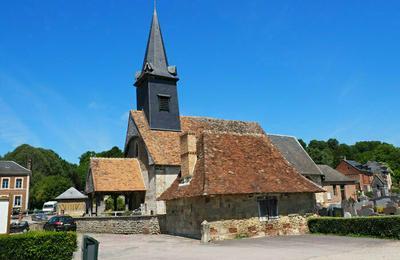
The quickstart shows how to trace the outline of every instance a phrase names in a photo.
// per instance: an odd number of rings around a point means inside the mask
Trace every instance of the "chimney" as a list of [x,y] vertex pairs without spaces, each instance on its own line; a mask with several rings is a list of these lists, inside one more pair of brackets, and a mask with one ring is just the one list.
[[31,171],[32,171],[32,158],[28,157],[27,159],[27,163],[26,168]]
[[188,178],[193,176],[194,168],[197,160],[197,156],[196,139],[195,133],[191,132],[186,132],[180,136],[181,156],[181,178],[184,179]]

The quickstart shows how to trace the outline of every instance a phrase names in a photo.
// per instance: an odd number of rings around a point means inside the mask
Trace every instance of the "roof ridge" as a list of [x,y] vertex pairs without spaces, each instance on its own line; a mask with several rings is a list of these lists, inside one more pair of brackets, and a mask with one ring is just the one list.
[[225,119],[212,117],[206,116],[192,116],[182,115],[179,117],[184,118],[202,119],[212,120],[219,121],[237,122],[248,123],[260,124],[256,121],[247,121],[236,119]]
[[31,170],[19,164],[14,161],[9,161],[11,162],[20,167],[21,167],[26,170],[30,172],[31,172]]
[[90,160],[93,160],[91,159],[96,160],[137,160],[137,158],[123,158],[107,157],[90,157]]
[[291,135],[277,134],[267,133],[267,136],[271,136],[284,137],[288,137],[292,138],[297,139],[297,137],[293,135]]
[[242,133],[227,131],[219,131],[209,130],[205,130],[201,132],[204,134],[217,135],[228,135],[243,136],[247,136],[262,137],[266,137],[266,135],[265,134],[255,133]]

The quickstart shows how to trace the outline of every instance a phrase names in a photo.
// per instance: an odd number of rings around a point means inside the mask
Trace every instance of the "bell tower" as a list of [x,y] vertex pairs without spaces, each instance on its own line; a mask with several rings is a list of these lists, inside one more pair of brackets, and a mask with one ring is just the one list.
[[142,110],[145,114],[151,129],[155,130],[176,131],[181,131],[177,89],[177,85],[178,79],[176,66],[169,66],[163,40],[157,12],[155,7],[154,11],[145,55],[142,70],[136,73],[136,80],[134,84],[136,88],[137,104],[137,110]]

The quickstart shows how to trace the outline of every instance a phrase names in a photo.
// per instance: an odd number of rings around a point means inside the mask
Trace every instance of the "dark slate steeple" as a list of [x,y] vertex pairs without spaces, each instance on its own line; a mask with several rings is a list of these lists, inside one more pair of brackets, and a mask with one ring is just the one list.
[[178,78],[175,66],[168,66],[168,62],[156,8],[154,8],[154,11],[145,55],[142,70],[136,74],[136,81],[134,85],[137,87],[137,109],[144,111],[151,129],[176,131],[180,131],[180,122],[178,101],[177,92],[177,85]]
[[154,74],[157,74],[169,77],[171,76],[168,70],[168,63],[166,54],[163,40],[159,23],[156,9],[154,9],[150,32],[147,45],[145,56],[143,64],[142,71],[149,71]]

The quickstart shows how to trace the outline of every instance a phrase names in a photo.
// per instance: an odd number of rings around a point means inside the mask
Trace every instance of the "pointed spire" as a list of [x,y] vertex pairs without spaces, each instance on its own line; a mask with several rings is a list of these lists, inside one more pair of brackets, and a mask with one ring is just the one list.
[[165,49],[158,17],[156,7],[156,1],[154,1],[154,10],[153,15],[150,32],[147,45],[145,56],[143,64],[142,73],[150,73],[154,75],[157,75],[171,77],[175,77],[169,73],[168,68],[168,63]]

